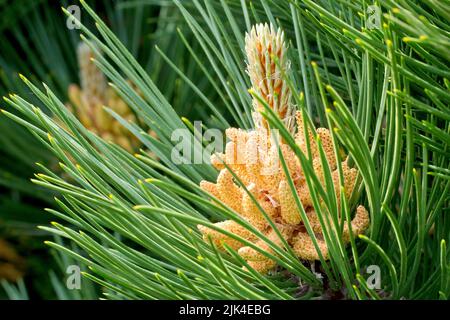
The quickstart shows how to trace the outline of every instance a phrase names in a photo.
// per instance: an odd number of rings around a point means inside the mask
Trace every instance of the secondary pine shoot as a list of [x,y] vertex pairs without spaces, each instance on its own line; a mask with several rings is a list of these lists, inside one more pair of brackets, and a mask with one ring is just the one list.
[[109,107],[121,117],[131,122],[136,122],[136,118],[131,109],[121,97],[112,88],[108,86],[105,75],[102,72],[94,63],[94,53],[86,43],[81,42],[78,47],[77,53],[80,72],[80,86],[73,84],[69,87],[68,92],[70,103],[68,106],[77,116],[84,126],[104,139],[116,143],[131,152],[141,146],[137,138],[104,109],[105,106]]

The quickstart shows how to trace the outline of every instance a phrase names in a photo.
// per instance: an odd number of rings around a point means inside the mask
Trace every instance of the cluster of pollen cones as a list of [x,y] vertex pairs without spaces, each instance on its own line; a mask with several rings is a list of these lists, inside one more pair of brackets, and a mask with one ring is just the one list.
[[68,93],[70,104],[67,106],[73,111],[84,126],[104,139],[115,143],[121,146],[130,152],[139,147],[139,141],[132,133],[125,128],[113,117],[108,112],[104,110],[104,106],[106,106],[128,121],[135,122],[136,118],[130,108],[112,88],[107,85],[106,77],[92,60],[94,56],[93,52],[86,43],[80,43],[77,54],[80,71],[80,86],[73,84],[69,86]]
[[[211,158],[211,163],[220,171],[216,184],[205,180],[200,183],[201,188],[215,197],[233,210],[276,245],[283,249],[282,241],[260,209],[261,207],[300,260],[320,260],[319,251],[324,259],[329,259],[329,253],[318,214],[328,215],[327,209],[319,213],[315,211],[303,169],[298,158],[290,147],[282,141],[275,143],[272,134],[258,116],[259,103],[255,102],[255,129],[250,131],[234,128],[226,129],[226,135],[229,141],[223,154],[214,154]],[[296,118],[297,130],[294,141],[308,158],[308,144],[310,149],[312,165],[316,174],[323,186],[325,180],[317,142],[320,139],[331,172],[337,203],[340,208],[341,185],[332,138],[328,128],[317,128],[317,140],[310,128],[306,133],[301,112],[296,112],[290,101],[291,93],[280,75],[286,72],[289,66],[284,45],[282,32],[266,25],[256,25],[246,37],[246,48],[248,59],[248,70],[254,91],[283,119]],[[200,225],[198,227],[206,242],[209,238],[220,249],[224,249],[224,245],[238,251],[239,255],[246,260],[249,266],[263,274],[276,267],[276,261],[249,246],[217,230]],[[275,254],[270,246],[252,232],[234,220],[227,220],[214,224],[218,228],[247,240],[264,251]],[[279,151],[282,153],[299,199],[316,238],[318,246],[317,251],[301,217],[300,210],[279,158]],[[363,206],[358,206],[350,224],[352,232],[355,236],[364,232],[369,224],[369,214]],[[348,199],[353,191],[358,173],[357,169],[349,167],[348,162],[341,162],[343,177],[343,194]],[[349,224],[344,222],[341,235],[344,243],[350,242]],[[238,177],[247,190],[240,186],[234,178],[230,170]],[[293,134],[294,128],[291,121],[284,121],[287,126]]]
[[4,279],[8,281],[13,282],[17,281],[24,276],[25,262],[23,258],[18,254],[11,244],[0,238],[0,280]]

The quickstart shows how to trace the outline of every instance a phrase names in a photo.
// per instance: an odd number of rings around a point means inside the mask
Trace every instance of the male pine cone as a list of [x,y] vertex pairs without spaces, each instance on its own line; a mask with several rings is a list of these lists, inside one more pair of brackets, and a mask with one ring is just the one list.
[[[255,129],[248,132],[241,129],[233,128],[226,129],[226,134],[229,139],[224,154],[214,154],[211,158],[211,163],[220,171],[216,184],[205,180],[200,183],[200,187],[228,206],[277,245],[282,248],[282,242],[261,211],[245,189],[236,184],[225,164],[235,173],[278,229],[282,236],[300,259],[312,261],[320,259],[319,253],[325,260],[329,258],[328,248],[322,232],[318,214],[314,209],[313,203],[300,161],[290,147],[281,140],[277,144],[271,139],[267,124],[259,112],[262,108],[256,98],[253,103],[255,110]],[[289,68],[283,34],[279,29],[276,33],[272,26],[259,24],[253,27],[250,33],[245,36],[248,62],[247,71],[250,77],[253,91],[261,98],[277,113],[292,133],[294,129],[292,118],[296,118],[297,126],[295,141],[305,155],[308,155],[307,143],[310,147],[313,167],[318,178],[324,186],[323,170],[319,153],[319,147],[311,128],[304,132],[304,120],[291,103],[291,92],[284,79]],[[251,247],[216,230],[200,225],[198,227],[205,240],[211,239],[218,248],[223,249],[224,244],[236,250],[247,262],[249,266],[261,273],[265,273],[276,266],[276,262]],[[329,130],[325,128],[317,128],[316,133],[321,142],[332,176],[337,201],[340,205],[341,188],[333,142]],[[269,245],[246,228],[232,219],[216,223],[217,227],[253,243],[262,250],[274,254]],[[278,157],[278,145],[286,163],[298,196],[317,240],[317,250],[310,236],[306,231],[293,193]],[[354,236],[363,233],[369,225],[369,214],[363,206],[358,206],[356,213],[350,225]],[[358,173],[357,169],[351,168],[342,161],[344,195],[348,199],[353,191]],[[350,232],[347,222],[344,222],[342,237],[344,243],[350,242]]]
[[129,107],[107,83],[105,76],[93,61],[94,54],[90,47],[85,43],[81,42],[78,47],[77,53],[80,72],[80,86],[73,84],[69,86],[68,93],[70,103],[68,107],[73,111],[84,126],[107,141],[111,141],[121,146],[130,152],[136,149],[139,145],[139,140],[104,109],[105,105],[114,111],[123,118],[131,122],[135,122],[136,118]]

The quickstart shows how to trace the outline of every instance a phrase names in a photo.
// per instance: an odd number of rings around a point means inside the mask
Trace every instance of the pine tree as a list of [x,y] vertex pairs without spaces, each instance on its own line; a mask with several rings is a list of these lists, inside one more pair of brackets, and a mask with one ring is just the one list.
[[[51,111],[51,117],[19,94],[5,98],[8,108],[14,108],[19,115],[3,110],[4,114],[24,126],[61,160],[61,169],[71,178],[65,180],[44,167],[33,182],[60,193],[56,201],[60,208],[48,210],[64,221],[43,229],[67,238],[81,248],[84,254],[54,242],[48,244],[88,266],[90,271],[85,276],[109,289],[107,298],[146,299],[291,299],[343,298],[354,299],[410,298],[449,299],[449,207],[450,171],[448,150],[450,124],[448,114],[448,6],[443,2],[386,1],[368,9],[366,2],[292,0],[288,2],[264,1],[247,4],[243,1],[216,2],[206,1],[175,2],[199,45],[195,51],[180,31],[180,37],[203,73],[200,78],[188,77],[160,51],[162,56],[198,95],[221,128],[255,129],[264,128],[280,134],[274,145],[280,159],[284,203],[298,210],[305,229],[300,232],[312,242],[319,259],[313,259],[294,253],[283,228],[277,228],[271,218],[275,191],[262,203],[252,192],[255,174],[245,183],[249,172],[241,173],[218,155],[212,162],[221,169],[220,175],[210,163],[176,165],[171,158],[177,142],[172,139],[173,132],[181,130],[198,145],[208,144],[188,119],[182,119],[145,70],[96,13],[82,0],[83,7],[95,21],[98,33],[82,25],[82,39],[94,52],[96,64],[109,80],[114,90],[158,137],[154,138],[136,124],[128,122],[112,109],[106,109],[114,118],[136,136],[144,147],[140,153],[133,155],[117,145],[102,139],[84,127],[49,87],[42,89],[23,76],[23,80],[39,101]],[[287,46],[270,53],[271,41],[252,49],[245,45],[245,32],[249,33],[247,45],[262,32],[280,45],[281,34],[274,30],[282,30]],[[222,193],[238,189],[249,207],[258,207],[251,219],[243,219],[239,208]],[[294,167],[300,163],[308,197],[297,193]],[[206,78],[217,93],[213,99],[195,85]],[[359,229],[352,225],[360,212],[369,213],[370,224]],[[270,225],[275,235],[258,230],[261,214]],[[285,210],[281,221],[297,225],[299,217]],[[379,270],[380,286],[368,281],[371,270]],[[299,117],[296,140],[295,128],[289,118],[294,109]],[[251,26],[266,22],[273,27],[259,32]],[[212,187],[201,180],[223,182],[225,188]],[[263,262],[265,275],[253,261],[256,256]],[[305,212],[307,198],[316,215]],[[354,188],[348,187],[345,181],[350,171]],[[237,130],[227,132],[231,140],[239,135]],[[157,160],[147,155],[147,148],[157,156]],[[261,70],[254,65],[263,58]],[[227,111],[233,120],[222,116]],[[225,221],[234,228],[223,227]]]

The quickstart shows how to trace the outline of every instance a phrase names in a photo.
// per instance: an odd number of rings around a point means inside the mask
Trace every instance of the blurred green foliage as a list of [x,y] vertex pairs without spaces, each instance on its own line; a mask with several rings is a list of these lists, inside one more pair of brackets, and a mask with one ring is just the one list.
[[[71,30],[66,27],[66,18],[61,10],[61,6],[66,7],[73,3],[69,1],[60,1],[42,0],[36,1],[18,0],[12,1],[0,0],[0,37],[5,40],[0,47],[0,95],[5,96],[14,93],[31,99],[37,105],[43,107],[23,84],[18,74],[26,74],[36,84],[44,82],[55,92],[62,101],[67,101],[67,89],[70,83],[78,83],[78,69],[76,55],[76,47],[80,40],[78,30]],[[24,285],[29,287],[29,296],[43,298],[54,298],[54,292],[49,285],[48,268],[58,268],[42,241],[48,238],[48,233],[36,229],[37,225],[48,224],[50,216],[41,209],[51,206],[55,194],[32,184],[30,180],[38,169],[37,163],[57,168],[58,163],[29,132],[6,117],[0,115],[0,237],[11,242],[22,256],[26,258],[26,276]],[[202,103],[192,91],[167,64],[160,54],[155,50],[155,46],[166,53],[169,59],[177,64],[185,74],[201,79],[198,68],[193,64],[188,51],[180,40],[177,32],[184,28],[183,19],[176,6],[165,1],[154,1],[152,5],[130,3],[120,0],[110,1],[87,1],[108,24],[130,51],[145,68],[155,82],[159,83],[165,96],[173,102],[180,114],[194,116],[205,112],[203,108],[197,108]],[[197,85],[206,91],[209,84],[203,79]],[[91,27],[90,21],[86,19],[86,24]],[[189,38],[189,32],[185,32]]]

